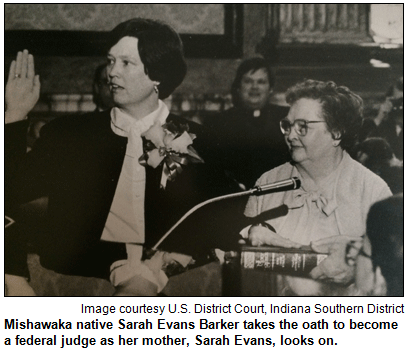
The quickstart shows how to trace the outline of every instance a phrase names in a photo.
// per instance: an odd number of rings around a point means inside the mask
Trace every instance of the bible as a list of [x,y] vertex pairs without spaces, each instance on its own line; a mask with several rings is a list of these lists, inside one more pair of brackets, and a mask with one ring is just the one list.
[[241,269],[252,269],[258,271],[267,271],[290,275],[307,276],[311,270],[322,262],[329,255],[313,252],[310,247],[294,248],[286,248],[266,246],[256,247],[244,245],[241,249]]

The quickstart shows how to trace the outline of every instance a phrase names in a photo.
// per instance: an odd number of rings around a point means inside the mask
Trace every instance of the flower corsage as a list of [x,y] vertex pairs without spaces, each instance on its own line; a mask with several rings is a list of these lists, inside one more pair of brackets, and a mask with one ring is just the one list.
[[145,139],[144,148],[144,153],[139,159],[139,163],[144,166],[148,165],[155,168],[164,162],[161,180],[161,187],[165,189],[167,180],[173,181],[177,175],[182,172],[182,167],[192,163],[202,163],[204,162],[192,146],[193,141],[196,137],[194,133],[189,133],[189,126],[187,122],[180,118],[173,118],[162,126],[158,121],[147,131],[141,136]]

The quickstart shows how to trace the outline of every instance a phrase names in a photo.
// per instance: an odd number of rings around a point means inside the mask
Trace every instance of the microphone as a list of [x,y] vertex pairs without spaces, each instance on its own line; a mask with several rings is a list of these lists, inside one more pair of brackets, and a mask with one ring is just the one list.
[[255,194],[256,193],[269,192],[271,193],[285,191],[290,190],[294,190],[298,189],[301,185],[301,183],[300,179],[296,177],[292,177],[292,178],[280,181],[279,181],[269,184],[255,186],[253,189]]
[[248,190],[221,196],[209,199],[203,202],[198,204],[192,208],[179,219],[177,223],[172,226],[161,238],[152,248],[153,252],[157,250],[159,245],[168,237],[173,230],[189,216],[197,210],[208,204],[228,199],[261,193],[272,193],[290,190],[294,190],[299,188],[302,182],[296,177],[292,177],[292,178],[276,182],[269,184],[256,186]]

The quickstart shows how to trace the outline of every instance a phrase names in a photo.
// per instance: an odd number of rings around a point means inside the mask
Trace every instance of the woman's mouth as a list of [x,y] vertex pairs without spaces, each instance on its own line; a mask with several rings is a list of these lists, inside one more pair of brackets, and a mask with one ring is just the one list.
[[119,90],[124,89],[124,88],[116,84],[111,83],[109,86],[112,93],[113,92],[117,92]]

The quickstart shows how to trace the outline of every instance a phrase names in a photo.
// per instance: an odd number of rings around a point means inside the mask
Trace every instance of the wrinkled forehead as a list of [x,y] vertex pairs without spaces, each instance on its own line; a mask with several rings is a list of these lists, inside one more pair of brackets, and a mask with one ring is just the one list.
[[311,121],[325,121],[323,115],[322,104],[317,100],[312,99],[308,98],[301,98],[296,101],[291,105],[287,118],[288,120],[292,121],[300,119]]

